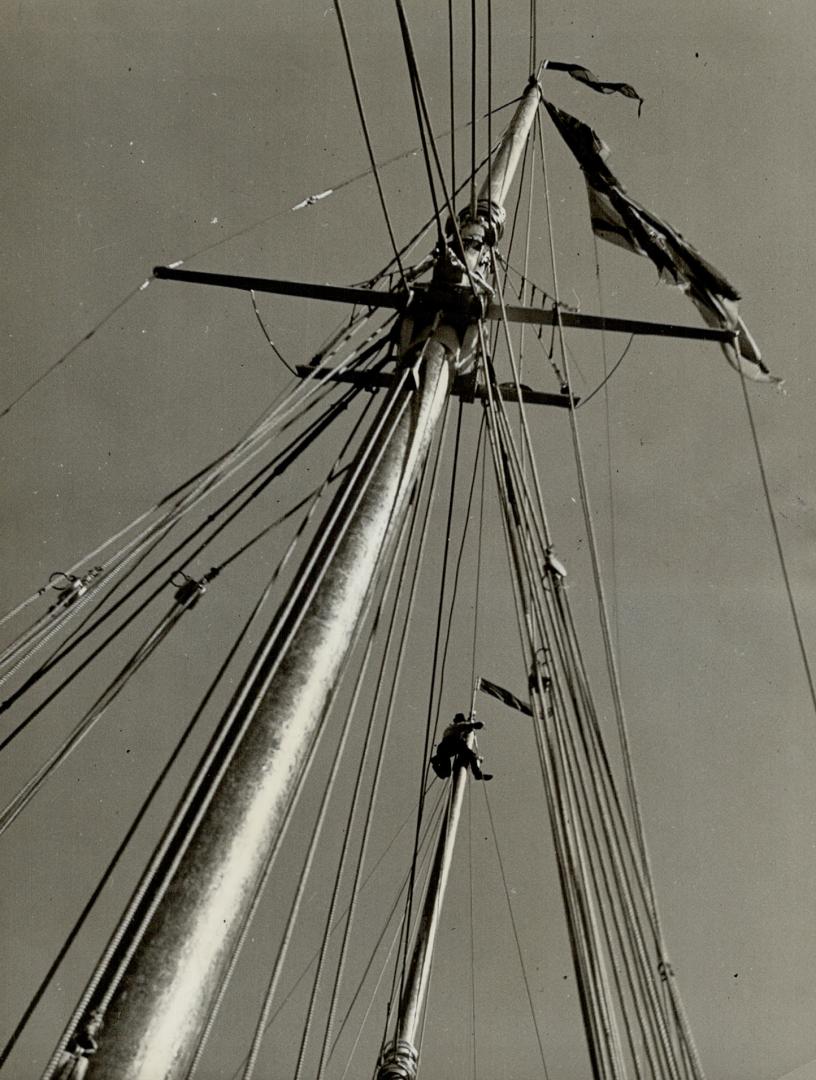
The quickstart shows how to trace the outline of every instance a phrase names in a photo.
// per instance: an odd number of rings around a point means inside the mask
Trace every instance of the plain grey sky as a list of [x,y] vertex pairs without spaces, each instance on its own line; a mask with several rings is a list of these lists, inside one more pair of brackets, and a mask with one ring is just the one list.
[[[737,378],[714,347],[637,344],[610,385],[616,604],[625,698],[667,938],[708,1075],[719,1080],[815,1080],[813,944],[815,727],[772,541]],[[21,3],[0,8],[3,284],[1,403],[9,401],[147,276],[153,264],[181,259],[272,214],[273,220],[190,261],[191,267],[337,282],[361,281],[387,260],[390,251],[373,188],[367,180],[300,214],[287,208],[367,167],[335,18],[329,3]],[[640,120],[631,101],[595,95],[562,76],[547,76],[546,93],[594,126],[612,148],[610,163],[634,197],[678,228],[742,290],[742,314],[788,393],[749,387],[806,642],[816,635],[816,475],[812,276],[814,262],[812,109],[816,16],[808,3],[717,0],[702,5],[632,0],[613,6],[579,0],[539,7],[539,56],[583,62],[601,77],[632,82],[647,101]],[[245,297],[195,293],[154,282],[0,423],[4,484],[2,591],[5,611],[232,442],[286,380],[259,333]],[[206,679],[199,663],[214,663],[272,559],[271,549],[257,569],[229,582],[194,626],[187,627],[145,684],[127,693],[104,734],[1,843],[6,867],[3,1017],[11,1027],[113,848],[145,782]],[[518,790],[534,790],[525,750],[499,710],[483,704],[495,807],[554,1075],[579,1080],[573,998],[560,969],[565,953],[552,874],[529,868],[546,842],[541,806],[516,802]],[[536,1061],[488,845],[478,861],[484,887],[480,947],[484,1069],[527,1080]],[[417,143],[394,15],[386,5],[349,5],[348,20],[377,155],[385,159]],[[573,602],[590,641],[597,634],[565,419],[542,410],[533,415],[559,554],[569,566]],[[562,293],[590,312],[598,308],[583,181],[553,136],[547,141]],[[13,1080],[36,1076],[136,870],[133,858],[7,1071]],[[695,322],[683,296],[656,285],[650,264],[605,246],[601,256],[607,312]],[[452,919],[429,1038],[438,1075],[466,1076],[456,978],[469,979]],[[438,130],[447,127],[447,23],[439,3],[406,4]],[[527,2],[496,10],[494,101],[516,97],[527,78]],[[285,355],[306,361],[339,315],[296,302],[266,301],[263,310]],[[607,571],[611,571],[604,406],[600,397],[580,415]],[[4,790],[10,791],[92,697],[101,681],[75,693],[4,762]],[[386,172],[386,191],[399,238],[408,237],[430,209],[419,158]],[[492,630],[507,638],[504,570],[495,569],[480,663],[508,670]],[[573,341],[581,393],[600,381],[599,342]],[[446,707],[461,709],[470,667],[447,688]],[[411,787],[394,780],[393,822],[407,812]],[[463,872],[453,883],[453,905],[468,900]],[[554,390],[544,363],[527,381]],[[237,1061],[227,1038],[222,1067],[229,1076]],[[408,698],[404,715],[420,724],[422,709]],[[549,288],[542,242],[536,277]],[[458,114],[465,119],[467,79],[463,73]],[[282,505],[303,488],[283,484]]]

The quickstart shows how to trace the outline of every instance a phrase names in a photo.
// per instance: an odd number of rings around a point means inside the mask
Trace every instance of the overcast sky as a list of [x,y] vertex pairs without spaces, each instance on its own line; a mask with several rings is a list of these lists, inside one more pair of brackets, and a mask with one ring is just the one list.
[[[609,386],[615,539],[613,596],[633,750],[667,937],[704,1065],[714,1080],[816,1080],[813,901],[816,890],[816,726],[766,513],[738,380],[715,346],[637,343]],[[306,2],[19,3],[0,6],[0,207],[3,219],[0,408],[17,395],[147,277],[151,269],[227,240],[189,262],[191,267],[345,283],[366,279],[391,253],[373,185],[363,180],[303,213],[288,208],[368,167],[332,5]],[[711,0],[704,4],[578,1],[540,6],[538,56],[584,63],[601,77],[633,83],[646,101],[640,120],[635,105],[549,74],[544,93],[591,123],[612,149],[610,164],[632,195],[681,231],[741,289],[743,316],[787,391],[749,387],[806,643],[816,641],[816,381],[812,375],[814,228],[813,57],[816,53],[816,14],[806,0]],[[286,382],[258,329],[246,298],[153,282],[0,422],[5,504],[0,526],[3,611],[25,597],[229,445]],[[257,569],[232,578],[196,627],[186,627],[146,684],[126,694],[107,731],[1,842],[5,862],[3,1031],[11,1030],[138,804],[140,776],[152,776],[206,682],[198,662],[214,664],[273,561],[273,548]],[[540,803],[517,805],[529,750],[497,706],[483,705],[494,805],[555,1078],[582,1080],[584,1066],[567,1045],[574,1037],[574,989],[562,985],[565,950],[553,881],[528,869],[546,831]],[[480,998],[485,1015],[484,1072],[527,1080],[536,1061],[505,918],[492,855],[486,844],[477,862],[484,885]],[[377,156],[385,160],[418,142],[394,17],[387,5],[349,3],[347,16]],[[565,417],[541,409],[533,417],[558,552],[570,569],[571,597],[591,643],[597,635]],[[594,258],[581,176],[552,136],[548,145],[561,291],[567,301],[597,311]],[[138,869],[135,854],[7,1070],[12,1080],[37,1076]],[[600,252],[607,313],[694,322],[696,313],[677,292],[657,286],[649,263],[610,248]],[[406,4],[437,131],[448,127],[447,22],[442,4],[413,0]],[[519,94],[528,76],[527,1],[495,5],[493,103]],[[342,312],[269,299],[262,307],[279,347],[292,360],[307,361]],[[4,790],[12,792],[105,683],[103,674],[31,733],[3,765]],[[612,572],[606,414],[600,396],[580,415],[607,573]],[[418,157],[386,170],[386,191],[398,238],[408,238],[430,211],[422,163]],[[469,1076],[449,1055],[465,1047],[439,997],[436,1075]],[[575,338],[577,391],[585,395],[601,378],[600,344]],[[508,640],[505,577],[490,569],[497,596],[486,605],[482,624]],[[499,682],[511,663],[491,637],[481,643],[480,667]],[[281,508],[309,489],[332,458],[327,450],[307,476],[282,487]],[[464,675],[451,679],[444,708],[458,709],[470,677],[468,626]],[[238,1060],[228,1041],[207,1076],[230,1075]],[[449,927],[446,964],[457,972],[464,950]],[[543,362],[525,381],[554,391],[555,378]],[[452,883],[454,905],[467,903],[465,863]],[[462,67],[456,122],[467,120],[467,70]],[[391,825],[408,813],[411,782],[391,810]],[[467,57],[467,7],[461,4],[461,62]],[[536,266],[542,286],[550,288],[543,242]],[[422,709],[409,701],[404,714],[422,724]],[[547,240],[542,200],[537,238]],[[386,885],[404,872],[395,861]]]

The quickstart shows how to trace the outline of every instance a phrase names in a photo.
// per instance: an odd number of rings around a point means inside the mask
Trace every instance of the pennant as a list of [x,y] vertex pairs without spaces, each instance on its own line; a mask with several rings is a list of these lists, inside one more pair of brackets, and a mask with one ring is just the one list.
[[629,84],[618,82],[612,82],[600,80],[588,69],[578,64],[566,62],[545,61],[545,70],[552,70],[565,71],[573,78],[599,93],[608,94],[618,93],[624,96],[638,101],[638,117],[641,113],[643,100],[636,90]]
[[530,706],[511,692],[496,684],[491,682],[483,677],[480,677],[478,687],[479,690],[497,699],[507,706],[521,712],[525,715],[529,716],[533,715]]
[[729,364],[746,377],[758,382],[781,383],[781,379],[771,375],[738,312],[739,293],[729,281],[673,228],[632,199],[606,164],[608,149],[590,126],[545,101],[545,107],[584,173],[588,196],[592,229],[597,236],[636,254],[648,256],[657,268],[660,279],[680,288],[687,293],[709,327],[734,331],[734,342],[721,345]]

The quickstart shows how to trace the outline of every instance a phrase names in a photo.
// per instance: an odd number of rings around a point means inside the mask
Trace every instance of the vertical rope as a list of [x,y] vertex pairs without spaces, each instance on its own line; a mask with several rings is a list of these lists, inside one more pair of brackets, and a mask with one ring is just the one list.
[[537,0],[530,0],[530,21],[529,42],[530,46],[529,51],[529,70],[531,74],[535,71],[537,52]]
[[472,801],[471,790],[473,785],[467,784],[468,835],[468,867],[469,923],[471,1020],[472,1070],[472,1080],[477,1080],[477,1038],[476,1005],[475,939],[473,872],[473,844]]
[[[471,173],[470,196],[470,210],[471,216],[475,221],[477,206],[476,171],[476,128],[477,118],[476,101],[477,57],[477,15],[476,0],[471,0],[470,6],[471,18],[470,22],[471,28],[471,84],[470,88],[471,108]],[[492,141],[488,137],[488,160],[492,151]]]
[[[604,419],[607,460],[607,482],[609,509],[609,538],[612,585],[614,631],[616,649],[620,655],[620,634],[617,578],[616,529],[612,458],[611,423],[610,402],[607,384],[609,376],[608,369],[607,336],[603,328],[600,334],[603,369],[604,405]],[[599,257],[598,238],[592,230],[594,258],[600,317],[605,317],[605,302]]]
[[492,0],[487,0],[487,9],[486,13],[487,21],[487,95],[488,99],[487,116],[489,157],[488,162],[488,187],[492,182],[492,97],[493,55],[492,26]]
[[[481,481],[480,486],[479,513],[476,570],[474,588],[474,603],[473,634],[471,664],[471,683],[474,689],[475,696],[476,676],[476,667],[481,580],[483,540],[484,512],[485,478],[487,455],[486,449],[483,448],[482,455]],[[483,410],[483,422],[485,413]]]
[[448,0],[448,30],[449,52],[449,85],[450,109],[451,171],[451,191],[456,192],[456,158],[455,121],[456,117],[455,106],[455,72],[454,49],[454,23],[453,0]]

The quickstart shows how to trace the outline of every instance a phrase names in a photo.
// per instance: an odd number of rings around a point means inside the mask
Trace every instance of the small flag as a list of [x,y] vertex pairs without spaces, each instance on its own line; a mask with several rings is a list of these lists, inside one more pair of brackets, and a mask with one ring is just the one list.
[[636,90],[629,84],[618,82],[612,82],[600,80],[588,69],[578,64],[566,62],[546,61],[544,70],[552,70],[565,71],[573,78],[583,83],[597,92],[605,94],[619,93],[624,96],[638,101],[638,117],[642,111],[643,100]]
[[496,684],[491,682],[483,677],[480,677],[478,687],[479,690],[497,699],[509,707],[515,709],[528,716],[533,716],[530,706],[511,692]]
[[680,233],[632,199],[605,163],[609,150],[591,127],[545,101],[545,105],[555,124],[583,171],[587,188],[592,228],[597,236],[637,254],[647,256],[657,267],[660,279],[678,287],[687,294],[710,327],[734,331],[735,343],[724,343],[722,347],[728,362],[743,375],[757,382],[779,383],[783,380],[771,375],[738,312],[739,293],[718,270],[701,255]]

